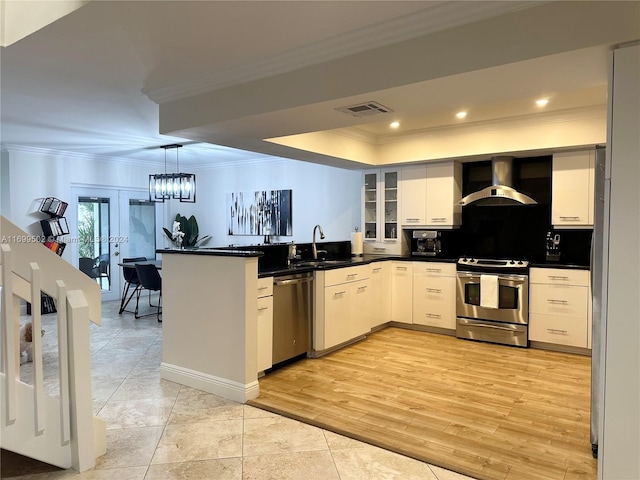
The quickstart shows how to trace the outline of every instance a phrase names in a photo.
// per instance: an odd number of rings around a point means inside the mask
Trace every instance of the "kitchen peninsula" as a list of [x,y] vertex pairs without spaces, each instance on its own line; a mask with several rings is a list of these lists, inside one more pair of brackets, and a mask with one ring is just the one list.
[[163,334],[161,374],[162,378],[234,400],[243,403],[258,396],[259,388],[257,377],[257,302],[258,262],[261,252],[211,249],[202,248],[195,250],[161,249],[156,252],[163,255]]

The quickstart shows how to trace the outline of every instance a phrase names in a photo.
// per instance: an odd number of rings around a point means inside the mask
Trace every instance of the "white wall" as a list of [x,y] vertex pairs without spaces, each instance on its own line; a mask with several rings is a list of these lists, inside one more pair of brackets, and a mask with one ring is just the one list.
[[[197,203],[191,204],[172,200],[158,206],[164,210],[165,227],[169,228],[176,213],[188,216],[194,214],[198,220],[201,236],[209,234],[214,236],[207,246],[222,246],[230,244],[249,244],[262,243],[263,237],[226,235],[226,193],[261,190],[292,189],[293,237],[272,238],[273,242],[310,242],[314,224],[323,226],[327,241],[349,240],[354,227],[360,224],[360,208],[361,172],[284,159],[275,158],[271,161],[235,166],[188,169],[197,174]],[[71,185],[82,186],[133,188],[148,188],[148,175],[159,170],[156,165],[146,166],[138,163],[53,152],[10,148],[3,156],[0,183],[2,198],[8,196],[8,201],[2,201],[2,214],[14,223],[34,235],[41,235],[39,221],[44,217],[37,211],[42,197],[53,196],[70,203]],[[171,246],[167,238],[163,236],[158,246]]]
[[256,236],[231,236],[227,234],[226,194],[237,192],[250,192],[259,190],[292,189],[293,236],[272,237],[272,242],[311,242],[314,225],[321,224],[326,236],[325,241],[350,240],[350,234],[356,225],[360,226],[360,209],[361,171],[354,171],[291,160],[275,158],[271,161],[239,166],[196,169],[191,169],[197,176],[197,202],[193,204],[169,202],[169,217],[173,218],[177,212],[187,216],[195,214],[201,236],[208,234],[214,236],[207,246],[244,245],[262,243],[265,238]]

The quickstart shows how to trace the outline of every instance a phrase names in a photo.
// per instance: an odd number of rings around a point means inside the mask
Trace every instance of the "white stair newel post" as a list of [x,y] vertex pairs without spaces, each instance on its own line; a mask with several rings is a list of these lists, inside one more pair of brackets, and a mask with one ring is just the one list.
[[31,277],[31,306],[32,328],[32,351],[34,374],[34,395],[35,435],[39,435],[43,433],[45,426],[43,375],[42,348],[41,329],[41,286],[40,280],[41,272],[38,263],[30,263]]
[[95,466],[94,431],[94,421],[92,401],[90,359],[89,320],[89,307],[83,292],[79,290],[72,290],[67,292],[67,302],[66,306],[68,319],[69,359],[71,422],[71,452],[72,468],[78,472],[82,472]]
[[59,364],[60,392],[61,445],[66,445],[70,440],[70,415],[69,392],[69,372],[68,349],[68,335],[66,286],[63,281],[57,280],[57,318],[58,340]]
[[16,305],[18,302],[13,293],[13,278],[11,252],[9,245],[3,244],[0,245],[2,256],[2,281],[3,279],[1,318],[2,322],[3,343],[2,348],[2,358],[5,375],[6,387],[5,410],[6,408],[6,424],[9,425],[15,422],[16,418],[16,386],[15,386],[17,370],[16,365],[19,361],[19,349],[15,349],[19,342],[19,329],[16,328],[16,323],[20,324]]

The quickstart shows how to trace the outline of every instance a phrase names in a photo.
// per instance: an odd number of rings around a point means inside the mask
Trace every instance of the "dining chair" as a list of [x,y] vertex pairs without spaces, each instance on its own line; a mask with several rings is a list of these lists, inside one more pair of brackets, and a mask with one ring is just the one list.
[[[150,292],[159,292],[159,295],[157,307],[157,313],[156,313],[158,322],[162,322],[161,316],[162,286],[162,279],[156,266],[152,264],[136,264],[135,268],[137,273],[138,278],[142,286]],[[136,315],[136,319],[142,316]]]
[[94,269],[97,275],[97,278],[105,278],[107,279],[109,290],[110,288],[110,261],[109,254],[107,253],[101,255],[94,260]]
[[98,278],[99,276],[97,272],[94,267],[95,262],[93,258],[85,257],[79,257],[79,269],[84,273],[90,277],[94,279]]
[[[137,316],[139,305],[139,299],[142,288],[143,288],[139,280],[135,266],[136,261],[137,262],[147,261],[146,257],[133,257],[129,258],[123,258],[122,263],[132,263],[132,266],[124,266],[122,270],[125,283],[121,299],[119,314],[121,314],[126,311]],[[135,310],[132,312],[126,309],[126,307],[135,294],[136,298],[136,303]],[[129,295],[129,291],[132,287],[133,289]]]

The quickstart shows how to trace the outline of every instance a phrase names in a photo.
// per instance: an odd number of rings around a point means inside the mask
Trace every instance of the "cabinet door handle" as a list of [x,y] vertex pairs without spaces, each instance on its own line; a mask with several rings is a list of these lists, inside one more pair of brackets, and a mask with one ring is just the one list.
[[407,267],[401,266],[397,266],[395,267],[397,270],[401,270],[406,271],[407,269]]
[[580,217],[578,216],[560,216],[559,218],[562,220],[571,221],[575,221],[580,220]]
[[385,251],[388,249],[385,247],[374,247],[374,251]]
[[268,307],[260,307],[259,309],[258,307],[258,312],[263,311],[268,309]]
[[346,291],[339,291],[341,292],[336,292],[335,291],[334,296],[338,296],[342,295],[346,293]]
[[426,291],[430,293],[442,293],[442,291],[441,289],[427,288],[426,287]]
[[441,318],[441,316],[442,315],[438,314],[425,313],[425,316],[431,318]]
[[569,280],[569,277],[565,276],[562,276],[548,275],[548,278],[551,280]]
[[405,221],[406,223],[413,222],[417,222],[421,219],[417,218],[406,218]]
[[372,269],[373,272],[377,272],[381,271],[381,267],[377,267]]
[[425,268],[425,270],[426,272],[439,273],[442,271],[440,268]]
[[552,334],[567,334],[568,332],[567,330],[555,329],[548,328],[547,331]]
[[446,217],[433,217],[431,218],[432,222],[442,222],[446,221]]
[[366,289],[368,286],[364,285],[366,286],[362,286],[358,287],[359,292],[361,290],[362,290]]
[[561,304],[565,305],[568,304],[568,301],[564,300],[551,299],[547,299],[547,302],[553,304]]

